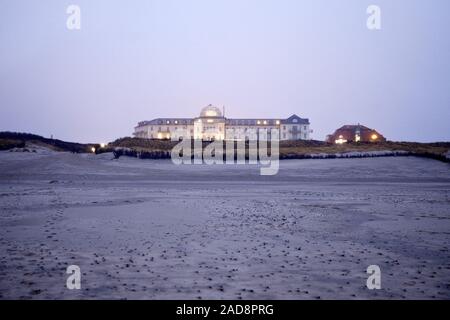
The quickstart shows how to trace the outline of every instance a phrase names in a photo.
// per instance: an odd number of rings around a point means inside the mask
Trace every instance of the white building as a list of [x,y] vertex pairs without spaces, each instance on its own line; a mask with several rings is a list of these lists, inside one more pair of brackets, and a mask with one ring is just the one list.
[[301,118],[294,114],[286,119],[269,119],[265,118],[251,119],[237,119],[225,118],[220,109],[211,105],[208,105],[202,109],[198,118],[159,118],[152,120],[139,122],[133,134],[135,137],[151,139],[174,139],[189,138],[200,139],[209,141],[214,140],[236,140],[245,139],[247,131],[254,130],[266,130],[275,129],[279,130],[280,140],[309,140],[311,134],[309,119]]

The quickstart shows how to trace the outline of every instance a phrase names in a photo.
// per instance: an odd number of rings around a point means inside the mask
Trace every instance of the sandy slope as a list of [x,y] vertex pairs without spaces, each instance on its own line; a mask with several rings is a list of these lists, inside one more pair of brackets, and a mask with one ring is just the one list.
[[[218,298],[241,299],[420,298],[450,298],[450,165],[432,160],[413,158],[387,158],[332,160],[301,160],[283,161],[278,176],[260,176],[258,168],[251,166],[174,166],[169,161],[126,159],[110,160],[110,155],[97,156],[47,152],[25,153],[0,152],[0,298],[62,299],[83,298],[142,298],[165,299]],[[71,264],[80,265],[82,273],[82,290],[67,290],[65,268]],[[380,265],[382,273],[382,290],[366,289],[366,267],[372,264]]]

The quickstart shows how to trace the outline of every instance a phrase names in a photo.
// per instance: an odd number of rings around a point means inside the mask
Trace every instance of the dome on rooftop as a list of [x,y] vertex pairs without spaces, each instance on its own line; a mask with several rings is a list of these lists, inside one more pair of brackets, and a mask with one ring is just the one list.
[[210,104],[210,105],[207,106],[201,109],[200,117],[222,117],[222,113],[220,109]]

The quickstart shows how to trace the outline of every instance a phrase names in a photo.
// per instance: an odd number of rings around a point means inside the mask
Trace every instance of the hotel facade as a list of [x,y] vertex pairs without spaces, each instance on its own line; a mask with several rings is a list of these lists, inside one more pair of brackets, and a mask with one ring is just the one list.
[[256,132],[257,135],[262,130],[269,132],[273,129],[279,130],[279,134],[280,140],[310,140],[310,124],[308,119],[301,118],[295,114],[285,119],[270,119],[266,118],[248,119],[236,119],[226,118],[220,109],[212,105],[208,105],[202,109],[199,116],[195,118],[159,118],[152,120],[139,122],[134,131],[133,136],[148,139],[166,139],[179,140],[184,138],[199,139],[208,141],[217,140],[243,140],[248,138],[248,132]]

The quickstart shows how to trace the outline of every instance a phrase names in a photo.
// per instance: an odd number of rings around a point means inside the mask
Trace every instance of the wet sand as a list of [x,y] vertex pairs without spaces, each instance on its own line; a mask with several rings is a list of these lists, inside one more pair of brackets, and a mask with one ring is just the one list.
[[[399,299],[450,299],[450,165],[433,160],[409,157],[361,159],[299,160],[282,160],[279,175],[261,177],[257,166],[174,166],[170,161],[123,158],[113,161],[111,155],[79,155],[47,152],[29,153],[0,152],[0,298],[51,299],[368,299],[394,298]],[[382,290],[368,290],[366,268],[373,263],[381,267]],[[81,290],[66,289],[66,267],[73,264],[81,267]]]

